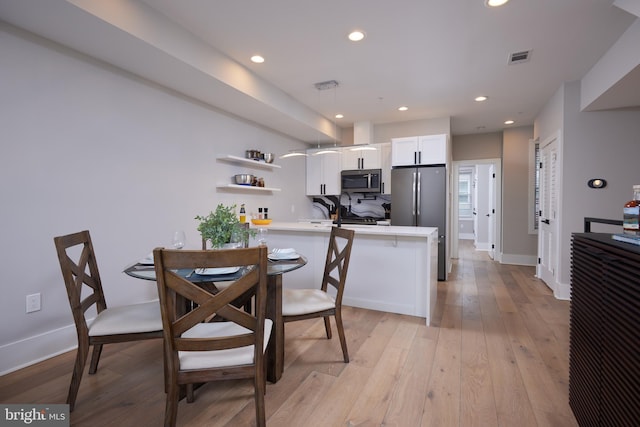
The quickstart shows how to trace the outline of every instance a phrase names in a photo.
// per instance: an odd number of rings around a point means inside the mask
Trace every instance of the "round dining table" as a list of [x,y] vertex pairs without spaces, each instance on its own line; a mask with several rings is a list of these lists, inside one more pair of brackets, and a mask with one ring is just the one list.
[[[269,260],[267,272],[267,290],[266,317],[273,321],[273,327],[266,355],[267,375],[267,381],[275,383],[281,378],[284,368],[284,321],[282,315],[282,278],[284,274],[300,268],[307,264],[307,258],[301,255],[298,259],[290,260]],[[219,274],[215,275],[205,274],[198,274],[192,269],[181,269],[176,272],[194,283],[208,284],[214,282],[234,281],[241,276],[242,270],[229,274]],[[156,282],[154,264],[137,262],[125,268],[124,273],[132,277]]]

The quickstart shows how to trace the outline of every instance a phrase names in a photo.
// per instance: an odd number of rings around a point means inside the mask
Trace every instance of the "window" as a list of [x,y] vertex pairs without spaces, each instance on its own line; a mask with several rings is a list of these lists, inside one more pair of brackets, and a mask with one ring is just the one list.
[[459,174],[458,189],[458,202],[459,218],[472,218],[472,170],[460,170]]

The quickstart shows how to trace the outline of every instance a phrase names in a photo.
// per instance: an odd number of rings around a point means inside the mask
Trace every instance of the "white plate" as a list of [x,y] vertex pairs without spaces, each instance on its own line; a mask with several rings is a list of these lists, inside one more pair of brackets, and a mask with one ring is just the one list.
[[268,258],[275,261],[280,260],[294,260],[300,258],[300,255],[296,253],[270,253],[272,254],[268,254]]
[[272,248],[271,254],[295,254],[296,252],[297,251],[293,248],[284,248],[278,249],[280,248],[274,248],[273,250]]
[[210,268],[199,268],[195,270],[195,273],[199,275],[218,275],[231,274],[236,272],[240,269],[239,265],[234,267],[230,267]]

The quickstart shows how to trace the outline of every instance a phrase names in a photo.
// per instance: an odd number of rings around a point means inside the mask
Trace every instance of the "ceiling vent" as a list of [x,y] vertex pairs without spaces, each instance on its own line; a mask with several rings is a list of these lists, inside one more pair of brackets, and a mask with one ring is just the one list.
[[531,56],[531,50],[527,50],[525,51],[521,51],[510,54],[509,57],[508,64],[511,65],[523,63],[529,61],[529,60]]

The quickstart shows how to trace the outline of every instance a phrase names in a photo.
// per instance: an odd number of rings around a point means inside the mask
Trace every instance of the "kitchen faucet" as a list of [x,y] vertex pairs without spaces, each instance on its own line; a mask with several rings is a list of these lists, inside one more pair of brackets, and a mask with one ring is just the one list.
[[349,214],[351,211],[351,201],[352,201],[350,193],[343,190],[339,195],[337,199],[337,227],[341,227],[342,222],[341,203],[341,198],[342,194],[346,194],[348,196],[349,202],[349,206],[348,210]]

